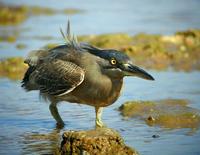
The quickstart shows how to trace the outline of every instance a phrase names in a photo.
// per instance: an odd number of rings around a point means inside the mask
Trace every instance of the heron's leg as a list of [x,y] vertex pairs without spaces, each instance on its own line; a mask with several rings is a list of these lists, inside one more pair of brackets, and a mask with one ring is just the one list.
[[64,123],[62,119],[59,114],[57,107],[57,105],[52,103],[49,105],[49,107],[50,111],[54,119],[56,120],[58,128],[59,127],[63,127],[64,125]]
[[96,124],[96,127],[103,127],[104,125],[101,119],[102,111],[103,111],[103,107],[95,107],[96,117],[96,122],[95,120]]

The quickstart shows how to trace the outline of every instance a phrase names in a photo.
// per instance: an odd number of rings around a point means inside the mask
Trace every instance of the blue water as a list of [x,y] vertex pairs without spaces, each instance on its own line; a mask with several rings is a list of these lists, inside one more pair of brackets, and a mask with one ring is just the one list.
[[[199,145],[200,141],[200,133],[199,129],[192,131],[188,129],[166,130],[159,127],[150,127],[145,124],[145,122],[135,119],[125,120],[116,109],[124,102],[134,100],[154,100],[170,98],[179,99],[186,99],[191,101],[190,106],[195,108],[200,109],[200,90],[199,86],[200,80],[200,73],[198,72],[187,73],[179,72],[156,72],[152,71],[151,74],[155,77],[156,81],[146,81],[135,78],[126,78],[123,91],[121,96],[116,103],[104,109],[103,118],[104,122],[110,127],[120,132],[127,144],[137,149],[141,154],[150,155],[160,154],[164,155],[173,154],[190,155],[200,153]],[[50,153],[54,148],[56,144],[59,144],[62,132],[66,130],[86,130],[94,128],[94,109],[90,106],[66,103],[60,103],[59,110],[66,124],[65,128],[60,131],[56,131],[55,123],[50,114],[48,109],[48,105],[39,100],[38,92],[25,92],[20,86],[20,82],[11,81],[7,79],[0,79],[0,122],[1,126],[0,131],[0,154],[27,153]],[[45,138],[44,135],[39,138],[34,138],[35,135],[40,135],[42,134],[46,134],[46,136],[51,138]],[[161,135],[156,139],[151,137],[155,134]],[[52,139],[50,135],[56,135],[57,139]]]
[[[82,14],[70,15],[57,14],[52,16],[36,16],[28,18],[24,23],[18,26],[0,27],[0,34],[3,35],[18,33],[19,35],[15,43],[10,43],[0,42],[0,58],[12,56],[21,56],[25,57],[30,50],[38,49],[48,43],[63,43],[59,30],[60,27],[65,28],[67,19],[71,19],[72,28],[73,32],[78,35],[89,34],[97,34],[123,32],[131,35],[142,32],[155,34],[173,34],[174,32],[191,28],[200,28],[200,1],[196,0],[186,1],[188,0],[154,0],[150,1],[146,0],[140,1],[133,0],[99,1],[86,0],[66,1],[62,0],[58,1],[50,0],[43,1],[37,0],[32,1],[22,0],[0,0],[5,3],[18,5],[22,4],[44,6],[58,9],[69,8],[75,8],[84,10]],[[200,154],[200,131],[197,129],[193,131],[189,129],[166,130],[159,127],[149,127],[143,122],[137,119],[125,120],[116,109],[122,104],[127,101],[134,100],[155,100],[171,98],[176,99],[186,99],[190,101],[190,106],[194,108],[200,109],[200,72],[191,72],[189,73],[168,71],[162,72],[149,71],[155,77],[156,81],[147,81],[135,78],[126,78],[123,90],[121,96],[116,103],[104,109],[103,120],[109,127],[119,131],[128,145],[133,147],[144,155],[192,155]],[[41,154],[52,153],[59,144],[62,133],[66,130],[86,130],[94,127],[94,108],[87,106],[75,104],[60,103],[59,110],[66,124],[65,128],[61,130],[56,130],[55,123],[48,109],[48,105],[39,100],[38,92],[25,92],[20,86],[20,81],[13,81],[2,77],[0,80],[0,154]],[[16,45],[22,43],[28,46],[24,49],[17,49]],[[39,36],[49,36],[53,38],[49,40],[35,38]],[[155,134],[161,135],[155,139],[151,137]]]

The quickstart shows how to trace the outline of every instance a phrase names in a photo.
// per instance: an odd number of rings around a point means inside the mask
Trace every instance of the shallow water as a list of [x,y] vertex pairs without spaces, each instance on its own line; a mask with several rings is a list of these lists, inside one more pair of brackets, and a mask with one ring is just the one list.
[[[86,11],[84,13],[69,16],[58,14],[51,16],[39,16],[31,17],[21,25],[17,26],[0,27],[0,33],[4,35],[18,33],[19,35],[15,43],[0,42],[0,58],[12,56],[24,56],[31,50],[37,49],[42,46],[48,43],[64,43],[59,32],[59,27],[65,27],[67,18],[71,20],[73,32],[78,35],[89,34],[96,34],[122,32],[133,34],[141,32],[152,33],[171,34],[178,30],[178,31],[190,28],[200,28],[199,9],[200,1],[196,0],[190,1],[184,0],[182,1],[178,0],[160,1],[156,0],[150,1],[136,1],[128,0],[122,1],[118,0],[113,3],[113,1],[97,1],[94,4],[92,0],[80,1],[67,1],[62,0],[55,4],[54,0],[42,1],[36,0],[32,1],[20,0],[16,1],[8,0],[2,0],[3,2],[11,4],[18,4],[36,5],[61,9],[68,7],[82,9]],[[181,129],[171,130],[158,127],[150,127],[140,120],[135,119],[125,120],[116,109],[122,104],[127,101],[134,100],[157,100],[169,98],[190,100],[190,106],[194,108],[200,109],[200,72],[192,72],[188,73],[167,71],[161,72],[150,71],[157,81],[147,81],[135,78],[126,78],[123,93],[116,103],[104,110],[103,119],[108,126],[120,132],[126,143],[145,155],[154,155],[158,154],[167,155],[178,155],[176,154],[187,155],[200,154],[200,131],[197,129]],[[60,141],[61,136],[64,130],[83,130],[94,128],[94,109],[88,106],[62,103],[59,107],[60,112],[66,124],[65,128],[60,131],[56,129],[54,121],[48,109],[48,105],[39,100],[38,92],[25,92],[20,86],[20,81],[12,81],[3,77],[0,81],[0,154],[43,154],[55,152]],[[23,49],[17,49],[15,45],[24,43],[27,47]],[[53,39],[38,39],[38,36],[49,36]],[[160,135],[159,139],[151,137],[156,134]]]
[[[126,101],[135,100],[154,100],[170,98],[181,99],[187,99],[191,102],[190,106],[195,108],[200,109],[200,90],[199,86],[200,80],[200,72],[185,73],[179,72],[156,72],[152,71],[151,74],[155,77],[156,81],[146,81],[135,78],[126,78],[124,88],[121,96],[116,103],[109,107],[105,108],[103,115],[104,122],[110,127],[120,132],[127,144],[137,149],[142,154],[148,155],[159,154],[167,155],[170,154],[195,154],[200,153],[199,145],[200,141],[200,131],[197,129],[181,129],[171,130],[158,127],[150,127],[140,120],[135,119],[125,120],[116,109],[123,103]],[[0,154],[25,153],[49,153],[53,151],[60,142],[61,135],[64,130],[77,130],[90,129],[94,127],[94,109],[88,106],[68,103],[61,103],[59,107],[60,112],[66,124],[66,126],[60,131],[56,130],[55,123],[50,114],[48,109],[48,105],[39,100],[38,92],[34,92],[26,93],[20,86],[20,82],[11,81],[7,79],[0,79],[0,122],[1,126],[0,131]],[[155,134],[161,136],[158,138],[151,138]]]

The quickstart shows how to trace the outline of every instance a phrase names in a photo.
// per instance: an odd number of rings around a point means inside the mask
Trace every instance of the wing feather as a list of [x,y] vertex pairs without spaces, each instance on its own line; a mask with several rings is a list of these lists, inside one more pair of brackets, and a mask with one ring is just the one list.
[[43,93],[47,93],[51,95],[56,95],[61,96],[66,94],[70,92],[83,82],[85,73],[83,69],[77,65],[71,62],[65,61],[59,59],[55,59],[49,62],[45,62],[38,66],[34,73],[34,76],[35,82],[38,86],[41,92]]

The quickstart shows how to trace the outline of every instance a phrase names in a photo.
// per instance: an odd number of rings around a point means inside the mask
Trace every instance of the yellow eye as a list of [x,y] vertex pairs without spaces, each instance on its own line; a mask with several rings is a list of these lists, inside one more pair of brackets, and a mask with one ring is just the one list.
[[111,59],[111,64],[114,65],[116,64],[116,60],[115,59]]

